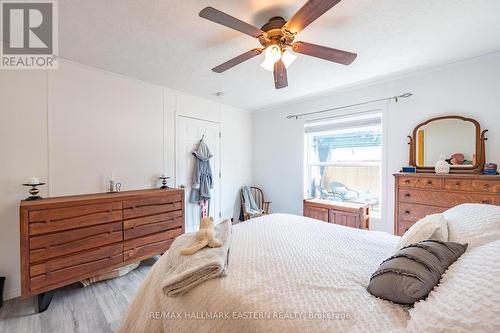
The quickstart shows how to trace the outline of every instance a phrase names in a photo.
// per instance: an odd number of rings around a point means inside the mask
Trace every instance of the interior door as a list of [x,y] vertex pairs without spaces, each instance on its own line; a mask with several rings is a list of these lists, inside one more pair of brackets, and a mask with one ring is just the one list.
[[211,191],[211,195],[209,215],[213,217],[215,222],[218,223],[220,207],[220,124],[214,122],[180,116],[177,116],[176,121],[176,183],[177,187],[185,186],[185,226],[186,232],[198,231],[199,227],[201,213],[200,206],[189,201],[194,167],[196,159],[192,152],[197,148],[199,143],[202,138],[209,148],[213,156],[210,160],[210,164],[212,169],[213,183],[213,188]]

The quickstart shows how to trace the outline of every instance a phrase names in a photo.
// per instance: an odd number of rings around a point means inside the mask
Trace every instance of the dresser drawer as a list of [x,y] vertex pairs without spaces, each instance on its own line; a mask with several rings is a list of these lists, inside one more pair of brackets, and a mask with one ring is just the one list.
[[398,224],[398,228],[396,232],[398,236],[402,236],[415,222],[411,221],[400,220]]
[[170,239],[173,239],[181,234],[182,232],[181,228],[176,228],[178,229],[174,229],[139,238],[128,240],[124,242],[124,251],[130,250],[144,245],[153,243],[163,241]]
[[443,187],[443,180],[429,177],[421,177],[417,178],[413,177],[399,177],[398,180],[398,185],[401,187],[417,188],[436,189],[442,189]]
[[445,183],[445,189],[452,191],[462,191],[475,192],[496,193],[500,193],[500,181],[477,180],[471,179],[473,180],[465,179],[446,179],[444,185]]
[[182,203],[182,198],[181,194],[176,194],[174,195],[148,198],[144,199],[123,201],[123,218],[128,219],[157,214],[179,210],[183,210]]
[[31,237],[29,241],[30,253],[30,263],[36,262],[66,255],[122,241],[122,222],[115,222],[113,223],[66,231],[44,235]]
[[175,219],[183,216],[183,210],[177,210],[170,212],[166,213],[162,213],[149,216],[130,219],[124,221],[124,230],[130,229],[137,228],[142,226]]
[[182,201],[182,195],[179,193],[163,196],[154,196],[146,198],[137,199],[131,200],[123,200],[123,209],[132,208],[137,208],[145,206],[151,206],[168,204]]
[[177,211],[169,213],[160,214],[142,218],[129,220],[126,220],[124,226],[124,239],[126,240],[146,235],[160,232],[176,228],[182,228],[184,221],[182,211]]
[[166,251],[170,246],[175,238],[183,233],[181,228],[175,228],[167,231],[125,241],[124,244],[124,252],[123,257],[125,261],[131,259],[138,258],[155,255]]
[[149,257],[161,254],[167,251],[170,247],[174,240],[175,239],[168,239],[166,240],[160,241],[139,246],[130,250],[124,251],[123,258],[125,261],[128,260],[140,259]]
[[34,290],[46,287],[58,283],[70,280],[96,272],[110,266],[119,264],[123,261],[122,244],[116,244],[100,248],[50,260],[43,263],[32,265],[30,268],[30,281],[31,289]]
[[404,220],[412,222],[416,222],[426,216],[431,214],[440,213],[448,209],[448,208],[444,207],[440,207],[424,205],[404,203],[400,203],[398,210],[398,216],[399,220]]
[[34,210],[29,212],[29,234],[34,235],[84,227],[118,221],[122,219],[122,202],[113,202],[107,203],[75,206],[64,208],[59,208],[40,210]]
[[445,207],[452,207],[464,203],[472,203],[499,204],[499,200],[498,195],[492,194],[481,194],[462,192],[428,191],[424,190],[402,188],[399,189],[398,200],[404,203],[413,203]]

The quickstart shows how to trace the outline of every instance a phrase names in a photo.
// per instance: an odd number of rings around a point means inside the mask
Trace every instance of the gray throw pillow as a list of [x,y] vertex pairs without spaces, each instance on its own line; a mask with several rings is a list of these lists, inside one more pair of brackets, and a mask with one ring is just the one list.
[[439,282],[441,276],[451,264],[457,260],[467,250],[467,244],[462,244],[450,242],[444,242],[432,240],[426,240],[421,242],[404,247],[394,255],[382,262],[377,271],[372,274],[367,290],[373,295],[396,303],[405,304],[412,304],[426,297],[429,293]]

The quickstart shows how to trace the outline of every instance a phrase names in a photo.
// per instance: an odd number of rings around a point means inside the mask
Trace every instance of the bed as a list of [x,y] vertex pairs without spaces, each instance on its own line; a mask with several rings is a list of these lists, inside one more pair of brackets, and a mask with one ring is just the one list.
[[226,277],[207,281],[180,297],[166,297],[160,288],[167,256],[162,256],[152,268],[129,308],[122,325],[122,331],[131,332],[320,332],[396,332],[405,328],[410,315],[405,307],[373,297],[365,290],[371,275],[383,260],[390,256],[395,250],[399,237],[380,232],[361,230],[322,222],[305,217],[282,214],[274,214],[253,219],[233,226],[229,265]]

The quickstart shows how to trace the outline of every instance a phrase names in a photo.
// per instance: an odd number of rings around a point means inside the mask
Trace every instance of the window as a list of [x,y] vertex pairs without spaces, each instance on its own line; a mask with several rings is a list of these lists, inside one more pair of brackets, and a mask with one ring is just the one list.
[[305,124],[305,150],[306,162],[305,193],[307,198],[316,198],[326,200],[359,203],[370,203],[373,214],[380,215],[381,199],[382,135],[381,126],[381,113],[374,112],[333,118],[326,120],[313,122]]

